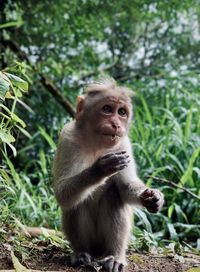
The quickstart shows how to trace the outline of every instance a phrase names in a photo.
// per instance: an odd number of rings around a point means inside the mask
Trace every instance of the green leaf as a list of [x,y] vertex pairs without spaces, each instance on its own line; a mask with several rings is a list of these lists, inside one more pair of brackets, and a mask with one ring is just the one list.
[[174,210],[174,204],[170,205],[170,207],[168,209],[168,218],[172,219],[171,218]]
[[8,174],[4,169],[0,169],[0,174],[4,181],[8,184],[12,186],[12,180]]
[[12,250],[11,255],[12,262],[16,272],[32,272],[30,271],[32,270],[28,269],[21,264],[18,259],[14,254]]
[[20,123],[23,128],[27,126],[26,125],[22,119],[18,117],[15,113],[11,113],[11,116],[12,120],[18,123]]
[[15,21],[14,21],[3,24],[0,25],[0,29],[2,29],[12,27],[19,27],[23,24],[23,20],[19,19],[21,20]]
[[21,182],[20,177],[13,164],[6,154],[4,152],[3,154],[6,161],[6,163],[9,169],[12,176],[14,182],[19,189],[21,186]]
[[170,237],[171,239],[176,241],[178,238],[177,232],[176,231],[173,225],[174,224],[172,224],[169,222],[167,222],[167,226],[169,231]]
[[24,194],[26,197],[26,198],[30,204],[32,208],[35,215],[37,216],[38,212],[37,208],[34,202],[32,197],[31,196],[28,192],[24,190]]
[[146,212],[144,212],[141,210],[137,208],[136,209],[135,207],[134,212],[140,219],[145,226],[147,231],[151,233],[152,233],[152,230],[151,225],[145,213]]
[[19,98],[21,98],[23,95],[21,90],[19,89],[17,89],[16,92],[16,96]]
[[27,138],[31,139],[32,137],[29,132],[24,129],[21,127],[17,125],[16,126]]
[[9,108],[2,104],[0,105],[1,107],[2,108],[8,113],[11,115],[11,111],[8,109]]
[[45,174],[43,175],[47,175],[47,164],[45,154],[43,150],[41,149],[40,148],[39,155],[40,159],[40,163],[42,170],[42,172]]
[[16,157],[17,153],[16,149],[12,144],[8,143],[7,144],[12,150],[14,157]]
[[142,102],[146,117],[149,123],[150,125],[151,123],[151,127],[153,125],[153,121],[151,113],[147,104],[145,100],[141,95],[140,98]]
[[0,138],[3,143],[8,143],[6,144],[13,142],[15,142],[15,138],[9,133],[4,130],[1,130],[0,133]]
[[0,98],[3,99],[4,99],[6,94],[9,90],[10,86],[10,82],[9,81],[5,79],[5,77],[1,71],[0,73]]
[[188,167],[181,179],[181,184],[185,185],[184,184],[192,177],[193,168],[193,165],[195,161],[198,157],[200,152],[200,147],[198,148],[193,152],[192,156],[189,161]]
[[28,90],[28,83],[19,77],[15,75],[9,73],[5,73],[10,79],[13,85],[17,87],[21,90],[25,92],[29,91]]
[[186,215],[183,211],[179,205],[175,204],[175,209],[179,222],[181,222],[183,218],[185,221],[186,222],[188,223],[188,219]]
[[41,127],[39,127],[40,132],[41,134],[46,140],[49,144],[53,150],[56,150],[56,145],[52,138],[51,139],[50,135],[48,135],[46,131]]
[[184,131],[184,136],[186,142],[188,139],[189,139],[191,131],[192,114],[192,109],[193,107],[192,105],[188,113],[187,117]]
[[163,149],[163,143],[161,143],[157,150],[155,154],[156,160],[159,160]]

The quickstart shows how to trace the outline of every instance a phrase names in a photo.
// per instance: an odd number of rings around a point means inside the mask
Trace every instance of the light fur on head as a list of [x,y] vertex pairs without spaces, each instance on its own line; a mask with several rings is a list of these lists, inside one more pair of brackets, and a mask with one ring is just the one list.
[[95,81],[87,85],[84,92],[87,94],[89,94],[95,92],[105,92],[110,90],[111,91],[113,90],[117,92],[121,92],[122,94],[126,95],[131,98],[134,94],[134,92],[130,89],[129,88],[118,85],[114,78],[110,77],[104,77],[99,80],[100,81]]

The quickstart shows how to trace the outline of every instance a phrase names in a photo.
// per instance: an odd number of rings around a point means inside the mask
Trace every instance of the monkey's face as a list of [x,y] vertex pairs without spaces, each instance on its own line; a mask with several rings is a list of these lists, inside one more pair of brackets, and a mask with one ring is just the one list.
[[94,132],[96,137],[98,137],[102,144],[107,147],[111,147],[115,145],[120,142],[121,138],[127,135],[128,127],[129,122],[131,117],[131,107],[130,102],[123,98],[112,96],[108,96],[110,97],[105,97],[98,102],[93,109],[94,111],[91,120]]

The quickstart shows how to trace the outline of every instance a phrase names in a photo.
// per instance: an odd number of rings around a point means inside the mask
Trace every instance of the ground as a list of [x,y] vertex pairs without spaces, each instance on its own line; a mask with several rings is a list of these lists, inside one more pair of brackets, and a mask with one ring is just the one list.
[[[132,252],[129,252],[128,257],[128,265],[125,271],[144,272],[182,272],[186,271],[193,272],[200,272],[200,256],[191,253],[184,256],[183,259],[176,260],[173,256],[163,256],[144,254],[140,254]],[[69,255],[65,251],[58,247],[52,245],[49,247],[43,247],[39,249],[35,248],[29,248],[27,255],[27,250],[23,253],[15,252],[15,254],[18,259],[25,267],[34,271],[65,271],[69,272],[82,271],[99,271],[93,267],[87,269],[83,268],[74,269],[69,266]],[[7,243],[0,245],[0,272],[15,271],[13,265],[13,261],[11,257],[11,247]],[[19,272],[24,271],[22,268]],[[190,268],[196,268],[192,270]]]

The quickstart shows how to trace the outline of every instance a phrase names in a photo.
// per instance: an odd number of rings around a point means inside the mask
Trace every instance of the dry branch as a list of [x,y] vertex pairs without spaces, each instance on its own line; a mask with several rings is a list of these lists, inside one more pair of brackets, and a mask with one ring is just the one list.
[[43,85],[56,99],[72,117],[75,117],[75,111],[74,107],[71,104],[61,93],[51,81],[47,79],[44,75],[40,74],[41,81]]
[[62,233],[60,231],[52,230],[54,229],[49,229],[41,227],[32,227],[24,226],[23,224],[22,233],[22,234],[28,237],[37,237],[44,234],[49,235],[49,236],[54,235],[62,237]]
[[154,180],[163,184],[166,184],[171,187],[177,188],[189,194],[195,198],[199,200],[200,200],[200,197],[193,193],[188,189],[179,185],[172,181],[157,177],[151,176],[147,176],[147,178],[150,178]]

